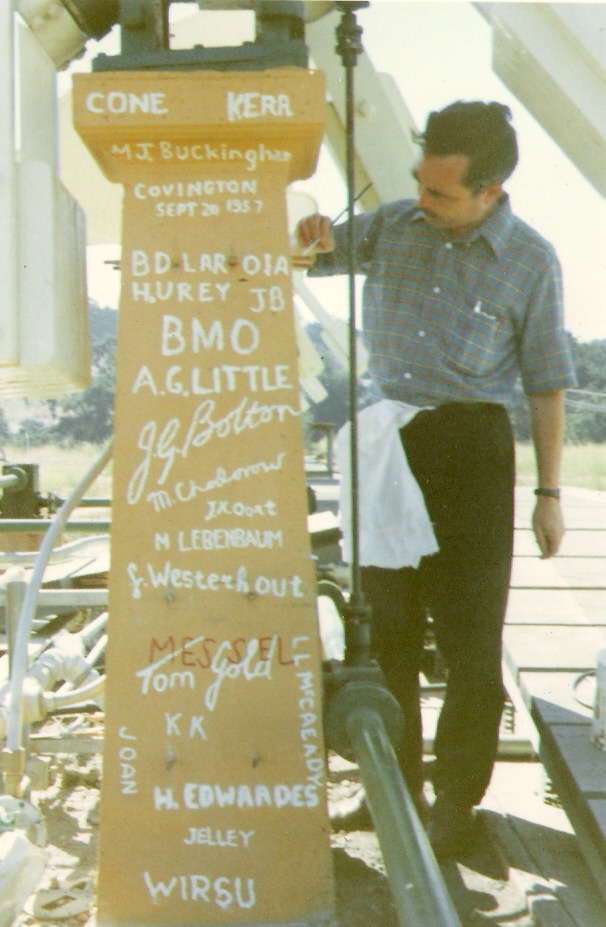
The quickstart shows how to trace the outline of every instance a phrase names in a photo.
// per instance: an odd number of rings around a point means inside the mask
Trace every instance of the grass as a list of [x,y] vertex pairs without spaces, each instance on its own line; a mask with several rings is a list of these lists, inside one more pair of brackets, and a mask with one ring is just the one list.
[[[39,490],[44,495],[51,492],[64,499],[99,456],[103,447],[88,445],[81,445],[68,449],[50,445],[26,448],[4,447],[4,462],[15,465],[22,464],[39,464]],[[111,498],[111,462],[84,494],[88,497]]]
[[[564,449],[560,482],[562,486],[571,486],[601,491],[606,490],[606,443],[584,445],[566,444]],[[534,485],[536,481],[536,469],[533,449],[531,444],[518,444],[516,449],[517,481],[521,485]]]

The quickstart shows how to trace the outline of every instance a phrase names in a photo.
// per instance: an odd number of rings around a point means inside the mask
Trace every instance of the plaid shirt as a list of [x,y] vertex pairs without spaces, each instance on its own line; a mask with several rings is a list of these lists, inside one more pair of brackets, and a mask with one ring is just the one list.
[[[414,200],[402,200],[356,217],[356,272],[366,275],[363,294],[363,337],[369,353],[369,373],[384,396],[422,407],[452,401],[510,403],[518,376],[527,394],[563,389],[576,384],[569,339],[564,329],[561,270],[553,247],[512,212],[506,194],[482,225],[451,241],[447,234],[428,225]],[[331,254],[319,255],[310,275],[317,276],[347,273],[346,223],[335,227],[336,248]]]

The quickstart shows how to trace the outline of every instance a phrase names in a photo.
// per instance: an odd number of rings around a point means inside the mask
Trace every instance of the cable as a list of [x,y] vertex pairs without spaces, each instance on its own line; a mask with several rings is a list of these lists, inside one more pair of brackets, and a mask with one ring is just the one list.
[[576,702],[582,706],[591,710],[594,710],[594,702],[588,703],[582,700],[577,693],[577,689],[584,679],[589,678],[596,678],[596,670],[591,670],[580,673],[576,676],[571,685],[573,692],[573,696]]

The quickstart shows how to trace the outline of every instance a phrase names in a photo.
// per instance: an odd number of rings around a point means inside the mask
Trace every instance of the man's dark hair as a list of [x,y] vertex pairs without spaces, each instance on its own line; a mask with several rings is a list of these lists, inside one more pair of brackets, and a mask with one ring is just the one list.
[[506,105],[495,102],[466,102],[458,101],[441,110],[430,113],[424,132],[416,134],[415,139],[422,147],[425,154],[438,156],[465,155],[469,158],[469,167],[463,180],[464,184],[475,192],[490,184],[503,182],[513,173],[518,160],[518,149],[515,130],[511,124],[511,111]]

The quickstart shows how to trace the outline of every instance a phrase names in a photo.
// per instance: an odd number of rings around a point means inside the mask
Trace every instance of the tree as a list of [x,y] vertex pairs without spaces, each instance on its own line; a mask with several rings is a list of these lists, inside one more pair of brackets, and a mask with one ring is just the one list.
[[116,341],[115,336],[109,336],[103,342],[92,345],[92,363],[93,371],[91,385],[83,392],[70,395],[60,402],[60,412],[50,431],[51,439],[59,443],[74,443],[83,442],[97,444],[107,441],[111,436],[113,429],[113,403],[115,387],[115,357]]
[[[46,404],[50,413],[51,423],[45,426],[45,438],[38,443],[51,442],[62,444],[88,443],[101,444],[110,438],[113,428],[113,407],[115,384],[115,358],[117,319],[117,312],[109,308],[101,308],[93,301],[89,302],[89,327],[91,343],[91,384],[85,391],[71,393],[60,399],[49,399]],[[35,433],[41,439],[42,432],[39,428]]]

